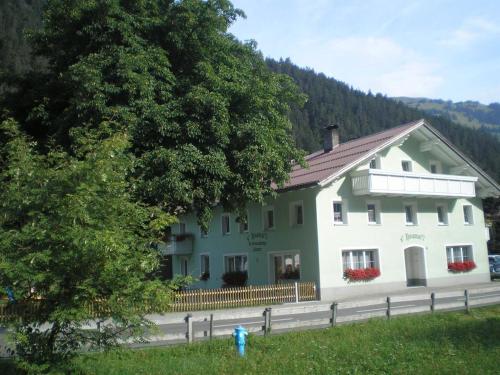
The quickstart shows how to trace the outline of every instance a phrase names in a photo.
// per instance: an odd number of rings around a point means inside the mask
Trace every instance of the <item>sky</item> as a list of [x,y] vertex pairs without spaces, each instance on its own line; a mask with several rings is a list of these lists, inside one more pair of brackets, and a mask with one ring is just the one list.
[[296,65],[311,68],[366,92],[381,93],[390,96],[424,97],[456,101],[474,100],[487,104],[500,101],[500,0],[342,0],[232,0],[234,6],[243,10],[248,18],[237,20],[228,31],[241,40],[254,40],[264,56],[277,59],[289,57]]

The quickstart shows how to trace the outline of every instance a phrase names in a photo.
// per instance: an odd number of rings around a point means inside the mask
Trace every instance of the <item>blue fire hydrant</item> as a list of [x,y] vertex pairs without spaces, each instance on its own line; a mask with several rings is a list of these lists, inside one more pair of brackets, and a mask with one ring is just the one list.
[[246,337],[248,333],[246,329],[240,325],[235,328],[233,335],[235,338],[235,344],[237,348],[238,352],[240,356],[244,356],[245,353]]

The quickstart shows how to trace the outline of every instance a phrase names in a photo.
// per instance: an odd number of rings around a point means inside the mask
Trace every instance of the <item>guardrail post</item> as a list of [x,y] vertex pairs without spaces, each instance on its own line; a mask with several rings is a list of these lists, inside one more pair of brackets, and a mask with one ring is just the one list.
[[264,324],[264,334],[266,335],[270,332],[271,328],[271,314],[272,308],[266,308],[264,312],[264,317],[265,319]]
[[190,314],[188,314],[185,319],[187,326],[186,338],[188,343],[192,343],[193,341],[193,330],[192,315]]
[[434,312],[435,310],[435,294],[433,291],[431,294],[431,304],[430,309],[431,307],[431,312]]
[[295,302],[298,303],[299,301],[299,294],[298,283],[296,282],[294,283],[295,289]]
[[210,314],[210,321],[209,336],[210,340],[212,340],[213,334],[213,314]]
[[387,300],[387,309],[386,316],[387,314],[387,319],[390,319],[391,317],[391,299],[388,295]]
[[466,313],[469,313],[470,312],[469,295],[469,291],[466,289],[464,293],[465,299],[465,305]]
[[331,325],[333,328],[336,324],[337,316],[338,303],[334,302],[331,306],[332,315],[331,320]]

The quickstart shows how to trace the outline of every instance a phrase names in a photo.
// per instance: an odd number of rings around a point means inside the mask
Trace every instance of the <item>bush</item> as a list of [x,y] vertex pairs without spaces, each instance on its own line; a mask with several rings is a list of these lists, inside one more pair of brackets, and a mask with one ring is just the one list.
[[248,275],[246,271],[235,271],[231,272],[227,272],[223,274],[222,278],[224,282],[224,287],[239,286],[245,286],[246,283],[248,278]]

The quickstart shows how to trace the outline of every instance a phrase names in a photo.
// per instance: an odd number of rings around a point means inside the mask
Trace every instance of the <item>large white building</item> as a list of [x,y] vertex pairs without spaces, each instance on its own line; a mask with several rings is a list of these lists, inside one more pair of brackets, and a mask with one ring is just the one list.
[[249,285],[274,283],[283,280],[315,281],[322,299],[333,299],[350,294],[393,290],[421,285],[438,286],[489,281],[487,250],[488,231],[484,222],[482,198],[500,195],[500,186],[423,119],[388,130],[340,144],[336,126],[328,129],[324,149],[307,157],[308,168],[294,166],[288,182],[275,199],[268,199],[265,205],[254,203],[248,205],[247,224],[239,224],[233,214],[222,212],[221,207],[215,207],[213,220],[207,233],[202,233],[193,214],[183,215],[179,224],[174,226],[172,241],[164,249],[167,274],[190,274],[200,279],[194,287],[215,288],[222,286],[222,274],[232,271],[247,271]]

